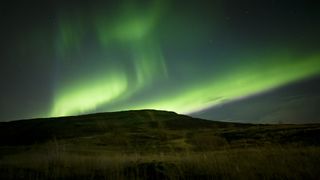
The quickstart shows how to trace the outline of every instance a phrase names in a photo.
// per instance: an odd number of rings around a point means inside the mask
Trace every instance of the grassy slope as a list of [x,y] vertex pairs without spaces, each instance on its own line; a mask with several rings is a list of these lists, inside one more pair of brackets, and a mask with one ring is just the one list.
[[[298,177],[316,178],[319,174],[315,166],[320,163],[320,125],[262,125],[227,123],[197,119],[171,112],[148,110],[104,113],[74,117],[68,117],[44,119],[37,119],[0,123],[0,165],[0,177],[14,179],[20,177],[33,179],[38,176],[39,179],[86,178],[93,177],[97,179],[109,178],[114,179],[143,177],[148,178],[213,178],[264,178],[268,179],[283,177],[291,178]],[[299,172],[296,168],[302,168]],[[295,169],[295,173],[291,172]]]

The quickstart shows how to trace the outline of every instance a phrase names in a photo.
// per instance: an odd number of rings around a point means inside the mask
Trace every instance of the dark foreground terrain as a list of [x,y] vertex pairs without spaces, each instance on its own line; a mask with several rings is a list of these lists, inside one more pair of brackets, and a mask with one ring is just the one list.
[[0,179],[318,179],[320,175],[320,124],[296,125],[261,125],[228,123],[198,119],[171,112],[148,110],[105,113],[71,117],[25,120],[0,123]]

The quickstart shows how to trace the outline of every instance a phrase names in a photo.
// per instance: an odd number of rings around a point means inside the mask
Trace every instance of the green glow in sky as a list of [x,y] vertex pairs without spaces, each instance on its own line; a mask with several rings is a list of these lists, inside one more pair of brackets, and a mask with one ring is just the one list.
[[[168,58],[170,47],[166,47],[160,42],[158,33],[165,29],[159,25],[166,12],[167,4],[160,0],[154,0],[146,7],[140,7],[129,1],[124,1],[119,8],[113,12],[113,16],[104,13],[104,9],[89,13],[61,14],[57,33],[56,52],[62,71],[57,80],[52,110],[49,116],[59,116],[74,115],[93,112],[98,109],[105,111],[112,111],[132,109],[157,109],[175,111],[179,113],[190,113],[205,109],[219,104],[259,93],[320,73],[320,54],[314,54],[306,56],[297,56],[287,48],[279,49],[275,47],[272,55],[267,55],[249,51],[236,58],[214,59],[207,60],[209,65],[203,65],[204,76],[188,73],[187,69],[194,69],[198,67],[186,67],[190,60],[195,64],[201,64],[203,58],[209,59],[202,54],[196,59],[189,57],[175,56]],[[191,33],[186,39],[192,40],[189,45],[181,43],[181,47],[186,47],[182,52],[189,54],[187,47],[191,47],[193,42],[200,42],[205,35],[198,34],[200,40],[196,41],[197,37],[192,37],[193,33],[206,28],[202,25],[194,31],[186,30]],[[187,82],[180,82],[173,72],[174,64],[177,72],[182,72],[181,76],[191,79]],[[187,21],[180,24],[190,24],[190,28],[196,28],[197,20]],[[189,34],[184,32],[174,32],[178,34]],[[218,26],[211,25],[213,27],[218,30]]]
[[218,77],[210,77],[198,83],[191,84],[189,87],[181,89],[173,93],[168,92],[164,92],[163,96],[154,98],[149,102],[143,102],[140,104],[127,107],[129,109],[144,109],[149,108],[153,109],[170,110],[181,113],[190,113],[202,110],[222,103],[269,90],[291,82],[305,78],[314,75],[319,74],[320,70],[320,55],[304,58],[306,59],[294,59],[295,57],[286,54],[270,57],[264,57],[262,63],[252,64],[246,67],[238,68],[233,68],[226,70],[226,74],[222,74]]
[[75,84],[71,84],[61,91],[62,92],[57,100],[54,104],[53,110],[50,116],[63,116],[75,114],[79,114],[84,113],[90,110],[94,110],[98,106],[102,104],[107,103],[117,98],[123,94],[127,89],[127,80],[125,74],[119,72],[102,74],[98,76],[91,79],[86,79],[84,82],[86,83],[80,82]]
[[292,2],[264,0],[260,1],[218,0],[195,0],[191,1],[173,0],[96,0],[58,1],[42,1],[38,3],[8,1],[1,9],[1,42],[0,64],[1,81],[0,122],[21,119],[75,115],[137,109],[155,109],[173,111],[185,114],[190,114],[199,118],[245,122],[271,121],[276,122],[292,122],[281,118],[294,119],[308,119],[313,122],[318,122],[319,116],[315,108],[306,108],[305,103],[317,107],[320,91],[320,40],[319,9],[310,1],[296,1]]
[[[106,104],[118,99],[128,98],[131,94],[148,85],[157,78],[166,77],[166,67],[162,53],[157,43],[152,37],[151,31],[160,15],[161,7],[164,1],[154,1],[147,10],[136,9],[133,4],[127,3],[121,9],[121,13],[114,13],[118,15],[117,20],[107,21],[108,17],[101,15],[94,17],[96,20],[96,38],[103,46],[106,52],[101,53],[108,53],[108,47],[118,43],[128,46],[130,53],[134,75],[123,73],[125,69],[122,67],[121,69],[112,67],[110,68],[108,63],[104,63],[106,74],[101,73],[95,76],[89,75],[91,78],[81,78],[87,76],[86,74],[79,77],[80,81],[75,80],[78,83],[59,83],[63,87],[58,87],[51,116],[62,116],[85,113],[91,110],[95,110],[99,105]],[[58,50],[60,61],[66,61],[68,57],[65,52],[71,51],[74,49],[80,51],[78,48],[85,36],[85,30],[83,26],[84,21],[81,17],[76,17],[71,15],[71,17],[65,18],[63,16],[60,26],[60,30],[58,34]],[[128,79],[131,78],[130,89]],[[64,81],[63,78],[58,81]],[[87,60],[92,62],[92,59]],[[108,73],[109,70],[113,73]],[[111,59],[104,59],[108,61]],[[71,21],[67,20],[74,19]]]

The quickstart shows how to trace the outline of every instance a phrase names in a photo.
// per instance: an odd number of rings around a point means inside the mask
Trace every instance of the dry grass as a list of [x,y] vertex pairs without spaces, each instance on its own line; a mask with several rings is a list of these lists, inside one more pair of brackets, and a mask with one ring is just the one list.
[[144,110],[113,113],[106,113],[74,117],[53,118],[49,120],[37,119],[0,124],[0,179],[55,179],[175,179],[319,179],[320,173],[318,166],[320,162],[320,125],[260,125],[228,123],[209,121],[193,118],[168,112]]
[[74,153],[77,151],[54,143],[47,145],[46,150],[39,148],[32,149],[27,152],[4,156],[0,163],[0,178],[3,179],[317,179],[320,175],[318,166],[320,162],[320,147],[281,147],[281,146],[234,149],[227,149],[214,151],[198,152],[191,151],[177,152],[157,152],[145,154],[138,153],[129,153],[131,154],[102,151],[88,151],[85,153]]

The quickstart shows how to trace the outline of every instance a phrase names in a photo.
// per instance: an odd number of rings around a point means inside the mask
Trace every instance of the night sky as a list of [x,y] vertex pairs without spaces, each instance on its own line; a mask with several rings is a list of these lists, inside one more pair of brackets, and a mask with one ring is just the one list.
[[0,74],[0,121],[19,119],[76,115],[99,112],[142,109],[150,109],[167,110],[209,119],[245,122],[280,122],[297,117],[305,120],[294,120],[289,122],[320,122],[316,106],[320,104],[320,77],[320,7],[318,2],[305,0],[223,0],[201,1],[162,0],[64,1],[34,1],[3,1],[0,6],[1,33]]

